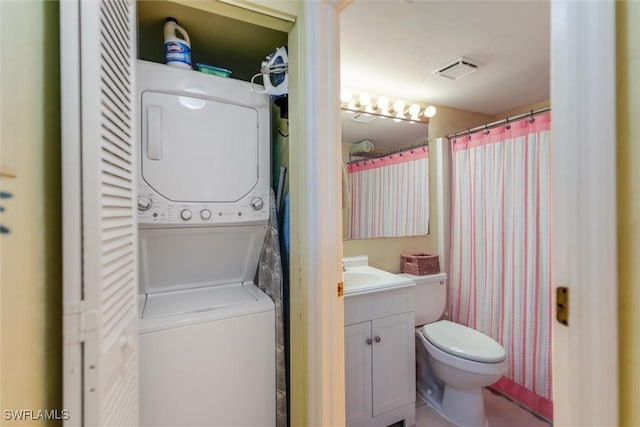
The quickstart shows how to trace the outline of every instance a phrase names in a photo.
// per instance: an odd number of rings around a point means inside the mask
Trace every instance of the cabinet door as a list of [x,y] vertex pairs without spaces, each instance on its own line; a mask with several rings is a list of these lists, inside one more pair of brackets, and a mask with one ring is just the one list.
[[372,363],[373,373],[373,413],[374,417],[407,404],[415,401],[415,363],[414,312],[410,312],[374,320],[372,324],[373,340]]
[[368,343],[371,338],[371,322],[367,321],[345,327],[345,373],[346,381],[345,385],[346,415],[346,424],[351,425],[361,423],[371,418],[372,408],[371,394],[372,390],[371,365],[371,344]]

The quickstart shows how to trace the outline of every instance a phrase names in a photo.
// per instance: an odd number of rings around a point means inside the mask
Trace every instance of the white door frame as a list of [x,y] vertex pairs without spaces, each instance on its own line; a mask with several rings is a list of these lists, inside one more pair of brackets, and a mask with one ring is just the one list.
[[[615,110],[615,1],[583,2],[552,0],[551,14],[553,139],[552,150],[553,258],[553,285],[570,287],[570,328],[553,321],[553,340],[554,425],[618,425],[617,262],[615,156],[616,129]],[[341,255],[340,221],[336,214],[340,212],[336,143],[329,138],[339,136],[339,122],[330,109],[337,107],[339,61],[330,50],[339,37],[339,21],[319,28],[305,29],[305,48],[314,53],[306,64],[306,93],[307,117],[305,165],[307,169],[301,243],[304,252],[302,257],[308,268],[302,278],[306,283],[308,315],[309,369],[309,425],[342,425],[344,419],[342,371],[343,351],[342,340],[327,335],[340,328],[342,302],[336,303],[333,286],[340,274],[335,271]],[[315,26],[328,18],[328,6],[324,1],[312,6]],[[309,87],[316,78],[321,78],[314,88]]]
[[[343,300],[337,294],[338,283],[342,281],[341,261],[342,255],[341,164],[341,131],[339,109],[339,10],[342,2],[308,1],[303,4],[302,10],[303,82],[302,109],[304,116],[300,121],[303,125],[300,134],[302,138],[292,156],[300,175],[292,173],[290,185],[292,190],[298,185],[298,216],[292,216],[292,221],[299,220],[299,242],[292,242],[292,253],[299,243],[300,265],[292,264],[292,268],[299,268],[299,283],[295,283],[298,271],[291,272],[291,287],[301,285],[304,289],[300,291],[305,297],[307,336],[307,353],[306,376],[308,387],[308,426],[337,426],[345,424],[344,371],[344,335]],[[292,181],[297,176],[298,182]]]
[[607,0],[592,2],[553,0],[551,12],[552,45],[551,72],[552,77],[551,94],[553,113],[552,138],[552,182],[553,232],[552,265],[554,288],[566,285],[569,289],[569,328],[553,320],[553,379],[554,425],[618,425],[617,250],[615,157],[616,153],[616,120],[615,1]]
[[82,301],[82,236],[78,225],[82,223],[82,181],[80,136],[81,132],[80,119],[81,115],[80,100],[80,68],[78,54],[80,50],[80,30],[77,24],[80,20],[80,8],[78,3],[68,2],[60,7],[60,28],[66,29],[60,34],[61,57],[61,91],[62,95],[61,112],[62,150],[63,242],[63,293],[65,301],[63,303],[63,407],[74,416],[64,423],[66,427],[83,425],[82,386],[82,349],[80,333],[77,326],[82,312],[80,304],[68,304],[65,300]]

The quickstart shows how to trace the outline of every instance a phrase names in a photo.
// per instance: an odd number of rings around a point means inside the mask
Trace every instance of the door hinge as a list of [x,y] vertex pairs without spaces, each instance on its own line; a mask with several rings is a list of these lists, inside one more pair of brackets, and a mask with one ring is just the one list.
[[338,297],[342,297],[344,294],[344,285],[342,281],[337,283],[337,289]]
[[557,287],[556,290],[556,318],[558,322],[568,327],[569,311],[569,291],[568,287]]

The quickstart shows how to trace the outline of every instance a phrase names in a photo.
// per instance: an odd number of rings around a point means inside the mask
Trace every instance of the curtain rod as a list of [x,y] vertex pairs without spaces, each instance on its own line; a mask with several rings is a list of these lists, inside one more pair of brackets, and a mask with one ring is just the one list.
[[[404,152],[427,146],[430,144],[428,138],[424,143],[416,145],[411,145],[409,148],[405,148],[397,150],[387,152],[383,154],[380,154],[368,157],[355,160],[350,160],[346,163],[348,165],[360,162],[365,162],[367,161],[385,157]],[[349,156],[351,157],[351,153]]]
[[500,120],[487,124],[475,127],[470,129],[455,133],[451,135],[445,137],[449,139],[453,139],[461,135],[474,133],[481,130],[486,130],[497,127],[504,124],[515,121],[525,118],[533,118],[533,116],[541,114],[546,112],[551,111],[551,107],[546,107],[536,110],[531,110],[530,112],[517,115]]

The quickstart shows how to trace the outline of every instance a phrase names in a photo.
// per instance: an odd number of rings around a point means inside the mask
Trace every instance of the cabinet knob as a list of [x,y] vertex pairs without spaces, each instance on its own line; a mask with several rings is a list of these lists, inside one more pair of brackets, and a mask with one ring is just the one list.
[[367,338],[366,342],[369,346],[370,345],[372,344],[372,340],[371,338]]
[[374,338],[376,343],[379,343],[381,341],[381,337],[379,336],[377,336]]

